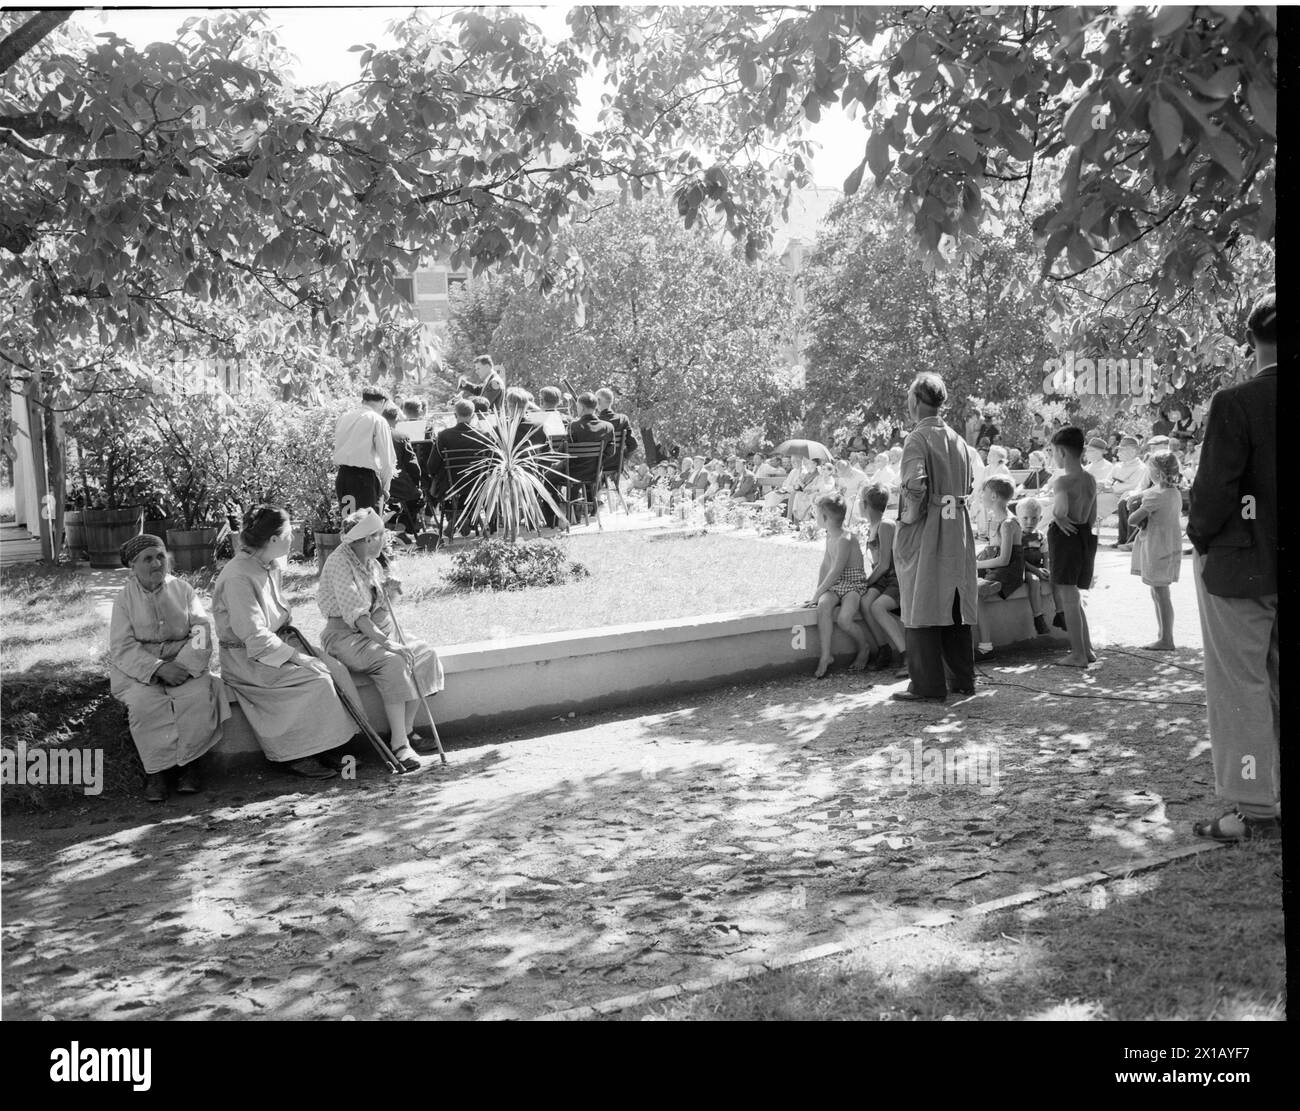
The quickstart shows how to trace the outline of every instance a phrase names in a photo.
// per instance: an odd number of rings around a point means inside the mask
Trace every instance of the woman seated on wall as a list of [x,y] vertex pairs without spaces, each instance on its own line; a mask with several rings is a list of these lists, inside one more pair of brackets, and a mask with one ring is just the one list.
[[110,631],[110,689],[113,697],[126,704],[130,731],[148,778],[144,796],[151,802],[164,802],[168,794],[167,772],[177,770],[176,790],[183,795],[200,791],[199,761],[222,737],[222,723],[231,713],[219,679],[208,670],[212,652],[212,624],[192,586],[169,573],[169,559],[163,539],[146,533],[126,541],[120,549],[121,562],[132,573],[113,603]]
[[410,771],[421,764],[409,742],[422,694],[433,695],[444,688],[443,668],[434,650],[424,642],[410,641],[404,646],[397,638],[384,599],[384,583],[390,579],[377,560],[384,541],[384,522],[374,510],[366,508],[345,517],[342,543],[326,558],[316,600],[327,622],[321,638],[324,651],[352,672],[369,675],[381,695],[389,726],[390,744],[395,756]]
[[298,775],[321,779],[335,777],[342,758],[330,752],[350,740],[358,729],[338,697],[338,686],[359,706],[360,702],[346,668],[328,658],[318,658],[291,623],[292,614],[281,593],[282,564],[292,542],[292,523],[287,510],[261,505],[248,516],[238,539],[236,556],[223,568],[214,585],[212,608],[220,651],[221,677],[234,693],[266,757]]

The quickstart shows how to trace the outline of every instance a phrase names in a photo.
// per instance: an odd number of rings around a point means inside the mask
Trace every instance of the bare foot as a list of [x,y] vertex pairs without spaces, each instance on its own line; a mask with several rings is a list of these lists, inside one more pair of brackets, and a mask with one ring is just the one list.
[[1098,658],[1095,652],[1090,650],[1087,654],[1087,658],[1089,663],[1096,663]]
[[817,679],[825,678],[832,663],[831,659],[821,659],[813,677]]
[[1153,651],[1170,651],[1175,650],[1175,644],[1171,641],[1158,641],[1151,644],[1144,646],[1144,650]]
[[1091,661],[1085,656],[1076,656],[1073,652],[1056,661],[1059,665],[1084,668],[1086,668]]
[[857,672],[864,672],[867,668],[870,654],[869,651],[860,653],[856,656],[850,665],[849,670]]

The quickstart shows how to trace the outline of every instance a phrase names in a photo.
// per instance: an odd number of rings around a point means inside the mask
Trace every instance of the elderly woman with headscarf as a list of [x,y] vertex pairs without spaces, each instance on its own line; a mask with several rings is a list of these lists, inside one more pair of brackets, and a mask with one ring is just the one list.
[[354,673],[368,674],[380,693],[389,726],[391,747],[398,760],[410,771],[421,765],[409,743],[421,695],[435,694],[444,687],[443,669],[434,649],[420,641],[399,642],[386,602],[385,583],[390,577],[377,561],[384,542],[384,521],[370,508],[345,517],[342,542],[325,562],[316,598],[327,623],[322,636],[323,650]]
[[230,714],[220,681],[208,671],[212,650],[211,622],[191,585],[169,573],[166,546],[160,537],[146,533],[131,539],[121,546],[120,558],[131,575],[113,603],[110,631],[110,693],[127,706],[130,731],[148,778],[144,797],[153,802],[166,801],[168,786],[166,773],[178,768],[176,788],[179,793],[197,793],[201,788],[197,763],[222,737],[222,723]]
[[296,774],[319,779],[335,777],[342,760],[329,752],[348,742],[358,729],[336,693],[339,687],[356,702],[356,690],[345,667],[318,657],[291,623],[292,614],[281,593],[282,563],[292,542],[292,521],[285,509],[261,505],[250,514],[238,538],[237,554],[223,569],[214,585],[212,605],[224,682],[234,693],[266,757]]

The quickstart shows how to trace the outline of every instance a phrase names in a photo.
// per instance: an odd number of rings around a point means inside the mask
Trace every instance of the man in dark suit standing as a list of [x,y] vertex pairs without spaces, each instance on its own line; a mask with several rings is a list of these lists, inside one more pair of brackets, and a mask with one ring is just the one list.
[[1256,363],[1253,377],[1215,393],[1210,405],[1198,468],[1191,490],[1187,534],[1195,549],[1194,571],[1203,635],[1207,711],[1217,794],[1235,808],[1215,819],[1195,823],[1195,834],[1223,841],[1280,839],[1279,710],[1279,662],[1276,441],[1277,393],[1277,316],[1275,292],[1260,297],[1250,311],[1247,327]]
[[586,490],[587,499],[593,508],[601,475],[607,470],[612,468],[616,456],[615,429],[611,424],[596,415],[597,397],[589,392],[584,392],[577,398],[580,415],[570,423],[568,437],[571,445],[599,442],[602,446],[598,461],[571,464],[570,475],[573,480],[582,482]]

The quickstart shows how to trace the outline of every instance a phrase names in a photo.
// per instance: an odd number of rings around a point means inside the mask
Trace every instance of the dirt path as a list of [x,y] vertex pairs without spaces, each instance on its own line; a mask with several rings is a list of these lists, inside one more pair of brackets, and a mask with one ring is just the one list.
[[[837,938],[846,927],[888,930],[937,907],[965,906],[1041,882],[1135,860],[1190,837],[1186,822],[1204,812],[1210,792],[1202,713],[1200,684],[1197,654],[1184,652],[1159,666],[1115,652],[1086,677],[1029,657],[1001,660],[973,699],[920,711],[886,701],[895,684],[867,687],[858,675],[727,690],[634,715],[604,715],[457,749],[449,767],[394,780],[367,768],[356,781],[307,786],[269,773],[220,783],[212,794],[153,810],[138,802],[101,803],[86,814],[7,819],[4,861],[4,1006],[8,1018],[524,1017],[707,973],[723,961],[757,961]],[[997,745],[998,789],[881,781],[872,755],[890,744],[909,749],[916,741],[941,750],[973,742]],[[1118,698],[1162,698],[1164,703],[1055,698],[1002,683]]]

